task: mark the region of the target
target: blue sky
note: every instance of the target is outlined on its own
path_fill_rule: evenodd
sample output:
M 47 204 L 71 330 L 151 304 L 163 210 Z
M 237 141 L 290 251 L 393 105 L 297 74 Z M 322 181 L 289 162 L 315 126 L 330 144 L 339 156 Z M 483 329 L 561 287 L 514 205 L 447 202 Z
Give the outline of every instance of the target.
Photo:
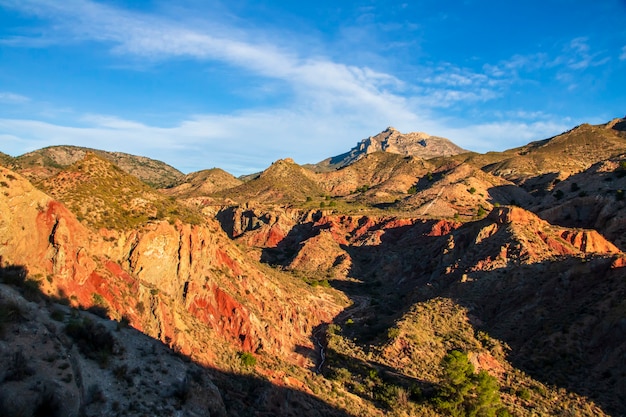
M 261 171 L 278 158 L 293 157 L 297 163 L 312 163 L 345 152 L 362 139 L 393 126 L 403 132 L 420 131 L 449 138 L 462 147 L 479 152 L 507 149 L 554 135 L 581 123 L 602 123 L 626 115 L 626 0 L 579 1 L 575 0 L 481 1 L 314 1 L 182 0 L 178 1 L 0 0 L 0 151 L 16 156 L 45 146 L 66 144 L 133 153 L 161 160 L 187 173 L 217 166 L 237 175 Z

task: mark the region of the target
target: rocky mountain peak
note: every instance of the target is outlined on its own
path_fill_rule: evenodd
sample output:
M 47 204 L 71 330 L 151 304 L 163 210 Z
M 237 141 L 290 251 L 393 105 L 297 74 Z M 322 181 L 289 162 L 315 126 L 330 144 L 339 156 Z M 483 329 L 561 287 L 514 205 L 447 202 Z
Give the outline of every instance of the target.
M 467 152 L 463 148 L 459 147 L 448 139 L 442 137 L 432 136 L 423 132 L 419 132 L 403 133 L 393 127 L 389 126 L 382 132 L 359 141 L 356 146 L 346 153 L 330 158 L 316 165 L 316 170 L 321 170 L 338 169 L 349 165 L 361 159 L 366 155 L 376 152 L 384 152 L 408 156 L 413 156 L 425 159 L 429 159 L 444 156 L 451 156 Z

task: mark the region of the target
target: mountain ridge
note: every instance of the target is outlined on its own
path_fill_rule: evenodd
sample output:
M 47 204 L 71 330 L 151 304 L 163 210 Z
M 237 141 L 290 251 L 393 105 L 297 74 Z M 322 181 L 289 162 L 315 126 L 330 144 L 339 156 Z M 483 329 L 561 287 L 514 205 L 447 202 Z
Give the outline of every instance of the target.
M 172 186 L 183 177 L 183 173 L 163 162 L 145 157 L 119 152 L 113 152 L 83 147 L 64 145 L 52 146 L 33 151 L 10 159 L 10 168 L 21 172 L 34 181 L 42 180 L 57 173 L 60 169 L 71 165 L 84 158 L 86 154 L 92 153 L 110 161 L 126 172 L 155 187 L 165 187 Z

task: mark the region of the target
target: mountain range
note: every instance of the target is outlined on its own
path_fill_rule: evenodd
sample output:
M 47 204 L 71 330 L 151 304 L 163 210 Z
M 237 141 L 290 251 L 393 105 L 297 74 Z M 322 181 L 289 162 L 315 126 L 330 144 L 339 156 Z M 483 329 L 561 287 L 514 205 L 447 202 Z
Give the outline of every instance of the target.
M 217 168 L 185 175 L 164 163 L 135 155 L 59 145 L 15 157 L 0 155 L 0 415 L 123 415 L 446 416 L 626 415 L 626 316 L 624 268 L 626 264 L 626 118 L 600 125 L 583 124 L 557 136 L 506 151 L 481 154 L 465 151 L 448 140 L 423 133 L 403 134 L 392 128 L 359 142 L 352 150 L 314 165 L 301 166 L 288 158 L 276 161 L 261 173 L 239 178 Z

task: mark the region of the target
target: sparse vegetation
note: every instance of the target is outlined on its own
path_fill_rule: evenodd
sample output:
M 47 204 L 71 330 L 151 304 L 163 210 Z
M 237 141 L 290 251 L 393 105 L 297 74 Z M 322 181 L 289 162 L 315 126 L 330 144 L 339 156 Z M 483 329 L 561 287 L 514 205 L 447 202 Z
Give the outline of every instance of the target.
M 0 301 L 0 339 L 4 334 L 9 324 L 21 321 L 23 319 L 23 315 L 22 308 L 16 303 L 12 301 Z
M 80 218 L 90 226 L 96 228 L 129 229 L 149 221 L 160 220 L 167 220 L 171 222 L 178 220 L 192 224 L 201 224 L 204 220 L 202 215 L 194 210 L 180 205 L 174 200 L 160 194 L 138 179 L 122 171 L 117 167 L 95 155 L 90 155 L 80 162 L 66 168 L 56 176 L 43 181 L 37 185 L 54 197 L 62 201 Z
M 70 320 L 65 328 L 65 332 L 77 343 L 78 347 L 82 354 L 91 359 L 97 361 L 99 365 L 103 368 L 107 366 L 109 361 L 110 356 L 114 354 L 115 339 L 109 330 L 108 330 L 101 324 L 97 324 L 85 317 L 78 317 Z
M 61 310 L 59 309 L 54 309 L 51 313 L 50 315 L 53 320 L 61 322 L 64 321 L 65 317 L 65 313 Z

